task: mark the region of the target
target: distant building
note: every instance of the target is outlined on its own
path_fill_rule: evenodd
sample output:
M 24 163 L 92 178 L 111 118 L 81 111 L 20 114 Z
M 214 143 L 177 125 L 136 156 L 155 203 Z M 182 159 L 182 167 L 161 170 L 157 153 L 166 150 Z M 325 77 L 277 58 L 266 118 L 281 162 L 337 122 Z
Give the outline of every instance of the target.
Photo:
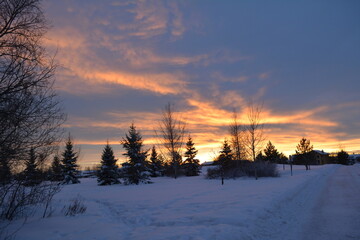
M 214 161 L 206 161 L 202 163 L 201 166 L 209 166 L 214 165 Z
M 312 150 L 314 151 L 310 152 L 311 158 L 313 159 L 313 163 L 310 164 L 318 165 L 329 164 L 330 162 L 329 153 L 327 153 L 322 150 Z
M 306 161 L 311 165 L 320 165 L 327 164 L 331 163 L 330 156 L 329 158 L 329 153 L 327 153 L 322 150 L 313 150 L 306 155 L 306 156 L 299 154 L 292 155 L 290 156 L 291 162 L 292 160 L 294 164 L 301 164 L 299 165 L 305 164 L 305 160 Z

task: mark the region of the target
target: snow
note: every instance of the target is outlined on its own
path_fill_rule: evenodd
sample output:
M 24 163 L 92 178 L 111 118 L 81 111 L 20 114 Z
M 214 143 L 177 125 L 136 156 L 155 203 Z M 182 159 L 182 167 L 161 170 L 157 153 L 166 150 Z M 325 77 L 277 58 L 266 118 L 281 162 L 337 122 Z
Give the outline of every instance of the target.
M 67 185 L 55 197 L 53 205 L 55 211 L 50 218 L 43 219 L 36 214 L 17 232 L 15 240 L 32 240 L 45 239 L 49 240 L 70 239 L 170 239 L 292 239 L 360 239 L 360 220 L 359 216 L 360 208 L 360 164 L 350 166 L 331 165 L 313 166 L 311 171 L 305 171 L 303 166 L 294 166 L 294 175 L 290 176 L 289 166 L 284 170 L 279 166 L 281 177 L 275 178 L 261 178 L 257 180 L 246 178 L 226 180 L 222 187 L 220 180 L 207 180 L 204 176 L 192 177 L 183 177 L 175 179 L 165 177 L 151 179 L 155 184 L 98 186 L 95 178 L 82 179 L 81 184 Z M 86 213 L 73 217 L 65 216 L 60 210 L 78 196 L 87 207 Z

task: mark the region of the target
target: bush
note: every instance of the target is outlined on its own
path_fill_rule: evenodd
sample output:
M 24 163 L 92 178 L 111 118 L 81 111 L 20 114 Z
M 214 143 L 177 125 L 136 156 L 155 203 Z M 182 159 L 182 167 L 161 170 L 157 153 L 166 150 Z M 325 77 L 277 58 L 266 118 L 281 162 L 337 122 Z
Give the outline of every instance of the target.
M 259 162 L 251 162 L 244 164 L 243 168 L 242 168 L 246 175 L 251 177 L 255 177 L 255 166 L 257 170 L 257 176 L 260 177 L 278 177 L 279 175 L 277 168 L 277 165 L 273 163 L 261 161 L 257 161 Z
M 220 168 L 218 167 L 211 167 L 213 168 L 208 168 L 207 171 L 206 178 L 211 179 L 215 179 L 220 177 L 221 176 L 220 173 Z
M 10 221 L 20 217 L 24 217 L 25 218 L 32 214 L 40 205 L 44 205 L 44 217 L 47 213 L 48 207 L 50 206 L 53 196 L 61 190 L 59 184 L 49 183 L 44 182 L 40 184 L 33 186 L 24 186 L 23 181 L 12 181 L 11 183 L 4 185 L 0 185 L 0 219 L 5 219 Z
M 258 162 L 242 161 L 238 168 L 234 163 L 230 164 L 228 168 L 225 169 L 224 178 L 228 179 L 233 178 L 237 178 L 241 177 L 246 176 L 252 177 L 255 176 L 255 166 L 257 169 L 257 176 L 260 177 L 278 177 L 279 175 L 276 164 L 267 162 L 259 161 Z M 222 177 L 221 176 L 221 170 L 219 166 L 211 168 L 209 168 L 207 170 L 206 178 L 210 179 L 214 179 Z
M 79 214 L 83 214 L 87 209 L 83 202 L 80 198 L 81 197 L 77 197 L 77 198 L 71 200 L 71 203 L 68 205 L 67 206 L 65 205 L 63 209 L 63 212 L 65 216 L 74 216 Z

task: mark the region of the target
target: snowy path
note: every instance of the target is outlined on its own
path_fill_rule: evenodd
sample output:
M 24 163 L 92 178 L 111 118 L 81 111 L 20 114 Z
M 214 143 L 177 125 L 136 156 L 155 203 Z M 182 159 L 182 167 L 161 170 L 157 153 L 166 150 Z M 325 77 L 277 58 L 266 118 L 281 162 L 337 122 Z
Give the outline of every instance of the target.
M 354 166 L 342 166 L 329 178 L 328 183 L 322 191 L 321 195 L 312 211 L 311 219 L 305 229 L 303 239 L 308 240 L 318 239 L 325 240 L 350 239 L 360 239 L 360 165 Z
M 206 180 L 203 176 L 177 179 L 165 178 L 154 179 L 155 184 L 134 186 L 96 186 L 96 179 L 83 179 L 81 184 L 65 186 L 62 192 L 57 195 L 55 201 L 57 209 L 51 218 L 43 219 L 35 214 L 18 233 L 14 240 L 32 240 L 45 239 L 50 240 L 85 239 L 102 240 L 143 239 L 158 240 L 162 239 L 187 240 L 210 240 L 214 239 L 229 240 L 276 240 L 359 239 L 360 165 L 350 166 L 327 165 L 313 167 L 312 171 L 305 171 L 303 166 L 295 166 L 294 176 L 290 176 L 289 168 L 280 171 L 282 176 L 278 178 L 261 178 L 257 181 L 251 178 L 224 181 L 225 185 L 221 186 L 219 180 Z M 85 214 L 74 217 L 65 217 L 61 212 L 62 207 L 77 195 L 81 196 L 88 209 Z
M 255 221 L 256 225 L 253 231 L 253 239 L 275 239 L 318 240 L 331 240 L 360 239 L 360 165 L 354 166 L 336 166 L 311 178 L 288 193 L 280 198 L 278 202 L 268 209 Z

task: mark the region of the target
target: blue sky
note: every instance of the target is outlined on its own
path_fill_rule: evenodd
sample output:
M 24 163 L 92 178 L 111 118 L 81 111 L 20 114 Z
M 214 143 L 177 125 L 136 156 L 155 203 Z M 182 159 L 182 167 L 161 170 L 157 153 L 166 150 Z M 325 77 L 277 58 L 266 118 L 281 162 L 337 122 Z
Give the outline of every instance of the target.
M 61 66 L 57 72 L 56 86 L 68 116 L 65 126 L 81 149 L 81 165 L 98 164 L 103 146 L 108 138 L 115 150 L 116 157 L 124 160 L 119 142 L 132 122 L 137 126 L 149 148 L 155 143 L 154 134 L 163 107 L 169 102 L 173 103 L 180 116 L 186 120 L 189 131 L 198 147 L 200 160 L 210 160 L 219 149 L 222 141 L 227 135 L 226 127 L 231 118 L 232 110 L 236 109 L 243 123 L 246 124 L 246 106 L 250 100 L 264 103 L 263 115 L 267 140 L 271 140 L 278 149 L 288 154 L 293 152 L 301 137 L 308 137 L 317 149 L 336 151 L 341 147 L 349 151 L 359 150 L 360 130 L 360 80 L 360 1 L 200 1 L 58 1 L 44 1 L 45 12 L 52 25 L 44 42 L 50 52 L 57 51 L 57 60 Z

